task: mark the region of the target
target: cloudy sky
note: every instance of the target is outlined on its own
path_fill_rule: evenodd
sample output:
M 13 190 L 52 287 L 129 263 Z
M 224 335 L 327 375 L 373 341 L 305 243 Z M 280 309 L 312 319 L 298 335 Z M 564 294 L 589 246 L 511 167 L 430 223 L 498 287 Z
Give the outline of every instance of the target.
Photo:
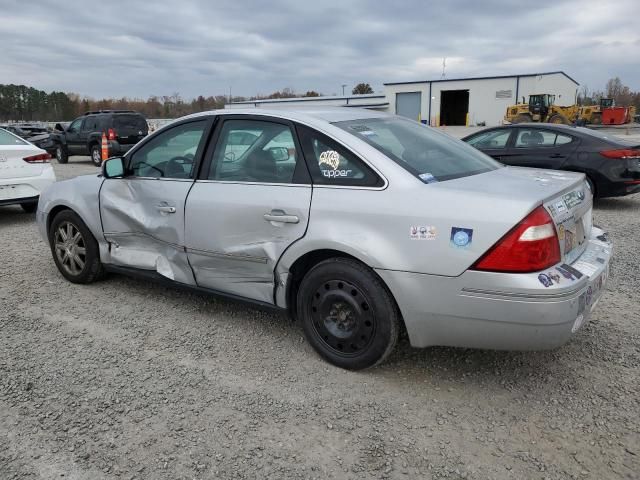
M 58 90 L 96 97 L 141 97 L 179 93 L 186 98 L 219 94 L 245 95 L 267 94 L 287 86 L 301 92 L 312 89 L 327 94 L 340 94 L 344 83 L 350 87 L 363 80 L 381 92 L 383 82 L 441 78 L 442 57 L 446 57 L 447 78 L 528 73 L 562 70 L 590 89 L 602 89 L 607 79 L 616 75 L 632 88 L 640 91 L 640 0 L 566 0 L 523 2 L 492 0 L 471 1 L 383 0 L 282 0 L 260 1 L 224 0 L 83 1 L 67 0 L 0 0 L 0 83 L 27 84 L 47 91 Z

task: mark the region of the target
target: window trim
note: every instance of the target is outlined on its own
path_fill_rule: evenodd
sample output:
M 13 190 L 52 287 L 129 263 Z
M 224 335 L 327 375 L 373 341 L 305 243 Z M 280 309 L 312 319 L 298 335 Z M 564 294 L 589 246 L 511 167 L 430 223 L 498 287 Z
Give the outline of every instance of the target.
M 515 129 L 515 134 L 513 135 L 512 146 L 513 149 L 519 151 L 525 149 L 539 149 L 537 148 L 545 149 L 563 147 L 574 144 L 576 142 L 577 138 L 571 135 L 560 132 L 548 128 L 526 127 L 522 126 Z M 555 135 L 554 144 L 550 145 L 523 146 L 517 146 L 518 138 L 521 132 L 525 129 L 542 133 L 543 132 L 549 132 Z M 562 135 L 570 137 L 572 139 L 571 142 L 566 143 L 558 145 L 555 143 L 558 135 Z
M 294 122 L 280 117 L 262 115 L 246 114 L 223 114 L 216 117 L 213 133 L 203 157 L 196 181 L 210 183 L 232 183 L 246 185 L 298 186 L 305 186 L 312 185 L 311 175 L 307 166 Z M 293 177 L 291 182 L 286 183 L 276 182 L 256 182 L 233 180 L 208 179 L 208 175 L 213 161 L 213 157 L 225 122 L 234 120 L 253 121 L 267 122 L 281 124 L 290 128 L 296 151 L 301 159 L 297 159 Z
M 202 162 L 203 154 L 207 149 L 211 139 L 211 130 L 215 120 L 215 116 L 211 115 L 202 115 L 171 123 L 149 135 L 124 155 L 125 173 L 123 178 L 141 180 L 194 182 L 198 177 Z M 130 166 L 133 156 L 148 143 L 153 140 L 158 136 L 176 128 L 192 123 L 202 122 L 205 121 L 205 127 L 194 157 L 194 163 L 193 174 L 188 178 L 145 177 L 132 175 Z

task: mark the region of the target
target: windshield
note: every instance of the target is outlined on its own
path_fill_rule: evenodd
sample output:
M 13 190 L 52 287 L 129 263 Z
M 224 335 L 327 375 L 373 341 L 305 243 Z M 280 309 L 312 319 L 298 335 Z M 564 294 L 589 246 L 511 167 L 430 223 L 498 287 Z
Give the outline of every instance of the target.
M 365 141 L 426 183 L 449 180 L 491 171 L 501 167 L 499 163 L 472 147 L 443 133 L 410 120 L 399 117 L 387 117 L 338 122 L 335 125 Z
M 0 128 L 0 145 L 6 145 L 4 146 L 13 145 L 27 145 L 29 144 L 17 136 L 12 134 L 5 130 Z

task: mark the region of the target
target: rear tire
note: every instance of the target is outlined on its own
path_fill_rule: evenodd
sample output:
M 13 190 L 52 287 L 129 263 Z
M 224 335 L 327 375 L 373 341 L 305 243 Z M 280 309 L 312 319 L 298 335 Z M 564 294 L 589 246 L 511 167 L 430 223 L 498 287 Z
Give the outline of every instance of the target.
M 93 146 L 92 144 L 90 151 L 91 159 L 93 164 L 99 167 L 102 165 L 102 157 L 101 146 L 96 144 L 94 144 Z
M 602 123 L 602 114 L 600 113 L 594 113 L 591 118 L 590 123 L 593 125 L 601 125 Z
M 21 206 L 21 207 L 25 213 L 30 213 L 28 214 L 34 213 L 37 209 L 38 204 L 36 203 L 24 203 L 19 205 Z
M 351 370 L 359 370 L 374 366 L 384 361 L 396 345 L 400 329 L 400 315 L 394 300 L 382 282 L 369 268 L 354 260 L 343 258 L 332 258 L 316 264 L 305 276 L 301 282 L 297 297 L 297 318 L 301 320 L 305 336 L 314 349 L 327 361 L 339 367 Z
M 62 144 L 58 144 L 56 147 L 55 155 L 56 159 L 59 164 L 67 164 L 68 162 L 68 153 L 66 149 Z
M 62 275 L 68 280 L 73 283 L 87 284 L 98 280 L 104 276 L 104 270 L 100 260 L 98 243 L 86 225 L 76 213 L 70 210 L 64 210 L 55 216 L 49 230 L 49 242 L 55 263 Z

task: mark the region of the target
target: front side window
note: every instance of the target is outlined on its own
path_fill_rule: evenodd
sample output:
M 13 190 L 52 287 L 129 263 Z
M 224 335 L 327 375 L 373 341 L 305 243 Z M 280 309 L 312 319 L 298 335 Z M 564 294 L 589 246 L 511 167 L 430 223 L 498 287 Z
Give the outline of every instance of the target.
M 268 183 L 292 183 L 296 171 L 298 155 L 292 131 L 288 125 L 268 121 L 231 119 L 224 122 L 220 131 L 208 176 L 209 180 Z
M 558 134 L 552 131 L 537 129 L 532 129 L 520 128 L 517 134 L 515 145 L 516 148 L 524 148 L 547 147 L 569 143 L 571 142 L 572 138 L 564 135 Z
M 71 123 L 68 129 L 69 132 L 77 132 L 79 131 L 81 126 L 84 119 L 81 118 L 76 120 Z
M 192 178 L 195 158 L 200 143 L 207 125 L 206 119 L 176 126 L 154 137 L 134 152 L 129 161 L 128 168 L 132 175 L 140 177 L 169 178 L 181 179 Z
M 444 133 L 410 120 L 398 117 L 381 117 L 375 118 L 337 122 L 336 125 L 372 146 L 414 175 L 427 183 L 449 180 L 482 173 L 501 168 L 501 165 L 480 151 Z
M 467 140 L 467 143 L 479 149 L 502 149 L 506 147 L 511 131 L 507 129 L 503 130 L 495 130 L 484 132 L 482 132 Z

